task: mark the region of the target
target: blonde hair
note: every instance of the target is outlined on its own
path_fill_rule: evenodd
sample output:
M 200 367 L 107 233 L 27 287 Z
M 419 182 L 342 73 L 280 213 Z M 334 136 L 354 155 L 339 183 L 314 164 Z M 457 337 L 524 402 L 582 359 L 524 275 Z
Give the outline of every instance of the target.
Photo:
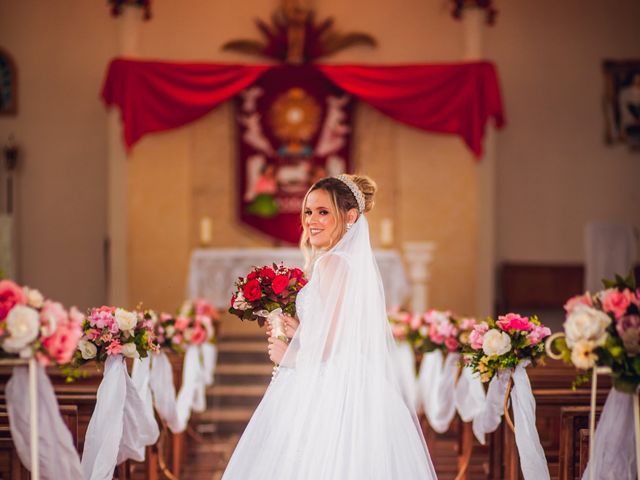
M 300 242 L 300 247 L 305 258 L 305 268 L 307 272 L 318 252 L 311 246 L 309 230 L 305 220 L 305 211 L 309 194 L 316 190 L 323 190 L 330 194 L 330 207 L 336 219 L 335 229 L 331 233 L 332 241 L 328 248 L 333 246 L 346 234 L 346 214 L 352 209 L 358 210 L 358 203 L 353 193 L 344 182 L 334 177 L 326 177 L 316 182 L 307 192 L 303 200 L 301 214 L 302 234 Z M 374 198 L 377 188 L 375 181 L 366 175 L 346 175 L 350 180 L 354 182 L 363 194 L 365 201 L 364 213 L 370 212 L 374 205 Z

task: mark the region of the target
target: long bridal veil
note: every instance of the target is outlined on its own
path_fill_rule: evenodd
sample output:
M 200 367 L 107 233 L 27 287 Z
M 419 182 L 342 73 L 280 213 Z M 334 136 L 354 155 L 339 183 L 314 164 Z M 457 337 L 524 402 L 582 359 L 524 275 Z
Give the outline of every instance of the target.
M 387 320 L 382 282 L 371 248 L 367 219 L 362 215 L 346 235 L 332 249 L 318 257 L 314 263 L 310 282 L 299 294 L 297 306 L 301 324 L 290 344 L 280 368 L 239 443 L 223 478 L 306 479 L 358 480 L 365 479 L 400 479 L 404 480 L 436 478 L 410 396 L 402 390 L 393 358 L 397 351 Z

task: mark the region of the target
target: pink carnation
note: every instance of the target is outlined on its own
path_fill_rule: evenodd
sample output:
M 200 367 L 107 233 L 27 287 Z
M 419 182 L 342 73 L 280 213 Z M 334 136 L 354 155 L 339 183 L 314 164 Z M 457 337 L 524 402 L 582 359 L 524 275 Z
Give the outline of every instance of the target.
M 200 324 L 196 324 L 194 328 L 193 329 L 191 337 L 191 343 L 194 344 L 198 345 L 204 343 L 207 339 L 207 333 L 205 329 L 200 326 Z
M 437 344 L 443 344 L 445 338 L 444 337 L 438 330 L 438 325 L 435 323 L 431 323 L 429 326 L 429 337 L 431 341 Z
M 90 325 L 95 327 L 99 329 L 112 326 L 114 322 L 114 318 L 115 308 L 106 306 L 101 307 L 92 309 L 89 317 L 89 321 Z
M 120 341 L 116 339 L 117 340 L 113 340 L 107 348 L 107 355 L 116 355 L 120 353 L 122 348 L 121 345 Z
M 510 313 L 504 316 L 500 316 L 498 321 L 496 323 L 502 330 L 507 332 L 512 330 L 523 331 L 531 331 L 534 326 L 527 317 L 523 317 L 517 314 Z
M 15 283 L 9 280 L 0 280 L 0 320 L 5 319 L 11 309 L 17 304 L 26 304 L 26 298 L 22 289 Z
M 535 345 L 551 334 L 551 330 L 547 327 L 539 325 L 536 325 L 531 332 L 527 335 L 527 339 L 528 339 L 531 345 Z
M 570 313 L 576 306 L 581 305 L 585 305 L 591 307 L 593 306 L 591 295 L 587 291 L 582 295 L 577 295 L 571 298 L 565 303 L 564 308 L 567 313 Z
M 625 315 L 616 320 L 616 329 L 621 338 L 627 330 L 631 328 L 640 329 L 640 315 Z
M 489 327 L 487 322 L 481 322 L 476 324 L 472 332 L 470 333 L 469 338 L 471 348 L 476 349 L 481 349 L 483 344 L 484 334 L 488 331 Z
M 616 289 L 609 289 L 604 292 L 602 303 L 603 308 L 605 312 L 612 313 L 617 320 L 619 318 L 626 314 L 628 308 L 632 303 L 638 306 L 638 299 L 635 294 L 628 289 L 625 289 L 621 292 Z

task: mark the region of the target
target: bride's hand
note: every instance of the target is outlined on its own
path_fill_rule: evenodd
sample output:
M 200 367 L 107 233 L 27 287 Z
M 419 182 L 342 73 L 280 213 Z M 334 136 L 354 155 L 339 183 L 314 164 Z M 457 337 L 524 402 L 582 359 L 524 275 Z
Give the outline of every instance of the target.
M 291 339 L 294 335 L 298 328 L 300 321 L 295 318 L 288 315 L 282 315 L 284 322 L 284 330 L 287 337 Z
M 272 362 L 279 365 L 287 349 L 287 343 L 286 343 L 278 338 L 269 337 L 268 341 L 269 343 L 268 350 L 269 356 Z

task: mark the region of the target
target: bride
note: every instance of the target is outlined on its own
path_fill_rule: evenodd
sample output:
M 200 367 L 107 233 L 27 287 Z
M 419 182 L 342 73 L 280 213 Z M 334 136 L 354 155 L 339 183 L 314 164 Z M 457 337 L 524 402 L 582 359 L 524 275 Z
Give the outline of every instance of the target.
M 303 203 L 301 247 L 307 258 L 306 269 L 311 281 L 299 292 L 296 305 L 299 321 L 290 317 L 285 318 L 290 343 L 270 338 L 269 351 L 271 359 L 281 365 L 240 440 L 223 476 L 223 480 L 390 480 L 435 479 L 436 475 L 410 399 L 405 394 L 394 369 L 396 349 L 386 317 L 383 287 L 370 244 L 368 223 L 364 214 L 372 208 L 376 184 L 366 176 L 340 175 L 319 180 L 308 191 Z

